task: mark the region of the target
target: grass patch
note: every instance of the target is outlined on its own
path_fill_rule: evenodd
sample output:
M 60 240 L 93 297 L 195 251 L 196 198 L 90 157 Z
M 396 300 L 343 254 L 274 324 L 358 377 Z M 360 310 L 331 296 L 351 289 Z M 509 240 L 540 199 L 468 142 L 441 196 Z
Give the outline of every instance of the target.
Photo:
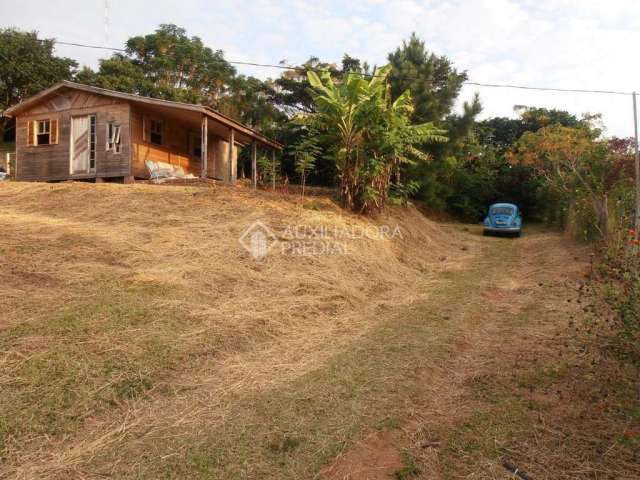
M 401 420 L 397 417 L 390 416 L 384 418 L 375 425 L 375 429 L 382 431 L 392 430 L 400 428 L 401 424 Z
M 174 347 L 174 341 L 186 319 L 182 312 L 153 308 L 149 292 L 143 292 L 139 288 L 104 284 L 101 289 L 101 294 L 84 303 L 66 306 L 45 321 L 26 322 L 0 331 L 0 349 L 11 353 L 2 371 L 3 394 L 0 398 L 0 408 L 2 412 L 2 428 L 5 446 L 9 438 L 15 449 L 27 436 L 42 435 L 52 436 L 67 434 L 78 429 L 86 417 L 96 415 L 123 402 L 137 398 L 172 371 L 183 357 L 183 353 Z
M 529 369 L 519 374 L 516 378 L 516 382 L 519 387 L 532 390 L 548 387 L 566 378 L 569 373 L 569 368 L 565 361 L 560 363 L 549 365 L 542 365 L 534 369 Z
M 396 480 L 407 480 L 417 476 L 421 473 L 421 471 L 417 464 L 415 457 L 408 451 L 402 451 L 402 460 L 404 465 L 401 469 L 394 472 L 392 477 Z
M 461 424 L 455 431 L 448 443 L 447 449 L 455 455 L 468 455 L 485 460 L 498 460 L 505 452 L 505 447 L 511 445 L 531 427 L 532 421 L 528 415 L 531 406 L 525 401 L 514 398 L 506 399 L 489 409 L 477 412 Z

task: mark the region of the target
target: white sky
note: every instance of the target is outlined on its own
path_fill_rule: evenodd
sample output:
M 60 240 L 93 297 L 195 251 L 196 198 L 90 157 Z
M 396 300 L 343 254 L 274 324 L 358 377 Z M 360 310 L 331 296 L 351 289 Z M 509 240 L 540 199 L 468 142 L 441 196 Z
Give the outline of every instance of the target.
M 282 59 L 297 65 L 313 54 L 325 61 L 339 62 L 345 52 L 378 65 L 384 64 L 387 53 L 395 48 L 414 31 L 427 42 L 428 49 L 448 56 L 459 70 L 467 70 L 470 80 L 489 83 L 505 83 L 551 87 L 631 91 L 640 89 L 640 63 L 636 60 L 640 43 L 640 1 L 636 0 L 421 0 L 339 0 L 107 0 L 68 0 L 61 2 L 34 0 L 0 0 L 0 27 L 14 26 L 24 30 L 37 30 L 43 36 L 65 41 L 122 47 L 128 37 L 152 32 L 161 23 L 174 23 L 187 29 L 188 34 L 200 36 L 209 47 L 224 50 L 227 59 L 277 64 Z M 579 114 L 584 112 L 601 113 L 609 135 L 630 136 L 634 132 L 630 97 L 479 88 L 464 87 L 460 101 L 468 99 L 479 90 L 484 107 L 483 116 L 513 116 L 513 105 L 520 104 L 560 108 Z M 60 46 L 56 52 L 95 67 L 99 58 L 107 56 L 108 52 Z M 278 76 L 279 70 L 237 67 L 240 72 L 264 78 Z M 108 28 L 105 28 L 105 2 L 108 6 Z

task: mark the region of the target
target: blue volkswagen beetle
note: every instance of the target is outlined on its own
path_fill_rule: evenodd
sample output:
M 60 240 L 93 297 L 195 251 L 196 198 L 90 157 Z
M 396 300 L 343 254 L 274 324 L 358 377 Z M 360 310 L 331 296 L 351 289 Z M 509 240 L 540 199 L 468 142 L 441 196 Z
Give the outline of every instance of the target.
M 490 206 L 488 214 L 484 221 L 484 235 L 503 233 L 517 236 L 521 236 L 522 221 L 522 217 L 521 213 L 516 205 L 508 203 L 497 203 Z

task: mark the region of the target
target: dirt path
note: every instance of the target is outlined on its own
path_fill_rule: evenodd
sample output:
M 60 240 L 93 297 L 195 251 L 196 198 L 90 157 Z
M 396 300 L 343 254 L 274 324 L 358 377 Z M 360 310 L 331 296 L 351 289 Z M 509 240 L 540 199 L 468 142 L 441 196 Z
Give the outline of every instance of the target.
M 470 270 L 457 277 L 454 283 L 434 297 L 423 307 L 455 324 L 456 332 L 441 360 L 423 368 L 416 375 L 420 396 L 407 406 L 408 420 L 395 429 L 373 432 L 351 448 L 340 454 L 332 465 L 323 471 L 324 478 L 358 480 L 425 478 L 521 478 L 512 474 L 515 468 L 535 479 L 638 478 L 640 471 L 633 455 L 615 440 L 616 428 L 602 417 L 602 406 L 584 393 L 598 387 L 588 368 L 582 345 L 574 335 L 574 320 L 584 314 L 577 294 L 588 270 L 588 252 L 558 235 L 535 230 L 516 241 L 492 238 L 484 239 L 484 255 Z

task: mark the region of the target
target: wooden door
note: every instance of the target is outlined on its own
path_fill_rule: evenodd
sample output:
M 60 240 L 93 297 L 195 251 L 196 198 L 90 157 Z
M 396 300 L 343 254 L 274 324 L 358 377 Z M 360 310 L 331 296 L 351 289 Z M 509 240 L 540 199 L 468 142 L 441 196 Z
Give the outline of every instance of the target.
M 89 173 L 89 153 L 90 149 L 89 130 L 89 116 L 83 116 L 81 117 L 72 117 L 71 122 L 71 140 L 70 144 L 71 158 L 71 174 Z

